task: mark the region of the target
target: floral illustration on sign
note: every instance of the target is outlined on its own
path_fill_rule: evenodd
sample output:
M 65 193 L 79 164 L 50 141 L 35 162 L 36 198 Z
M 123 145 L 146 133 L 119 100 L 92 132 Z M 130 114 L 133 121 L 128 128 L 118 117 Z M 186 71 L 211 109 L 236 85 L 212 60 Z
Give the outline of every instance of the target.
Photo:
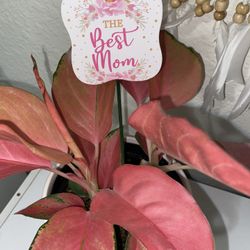
M 146 64 L 145 60 L 141 60 L 137 65 L 135 68 L 122 72 L 116 72 L 108 74 L 102 71 L 97 71 L 94 66 L 90 65 L 91 64 L 86 64 L 86 72 L 88 72 L 87 77 L 88 79 L 92 79 L 94 78 L 99 80 L 97 81 L 105 81 L 105 82 L 109 81 L 113 79 L 127 79 L 133 81 L 135 81 L 139 74 L 140 75 L 144 74 L 144 77 L 147 77 L 147 71 L 145 71 Z
M 132 1 L 126 0 L 83 0 L 81 5 L 80 5 L 75 9 L 76 13 L 76 18 L 80 18 L 81 26 L 83 30 L 87 29 L 92 21 L 96 20 L 101 17 L 108 16 L 115 16 L 123 14 L 132 19 L 141 27 L 144 27 L 146 22 L 144 15 L 141 13 L 148 13 L 148 9 L 149 7 L 147 2 L 143 1 L 136 0 Z
M 72 49 L 72 65 L 77 78 L 82 82 L 94 85 L 101 84 L 114 79 L 137 81 L 144 81 L 153 77 L 159 72 L 162 62 L 162 55 L 159 42 L 159 34 L 162 18 L 162 0 L 70 0 L 62 0 L 62 10 L 61 8 L 63 20 L 71 39 Z M 139 65 L 144 59 L 146 67 L 142 67 L 142 73 L 139 69 L 144 64 Z M 96 73 L 91 73 L 94 66 Z

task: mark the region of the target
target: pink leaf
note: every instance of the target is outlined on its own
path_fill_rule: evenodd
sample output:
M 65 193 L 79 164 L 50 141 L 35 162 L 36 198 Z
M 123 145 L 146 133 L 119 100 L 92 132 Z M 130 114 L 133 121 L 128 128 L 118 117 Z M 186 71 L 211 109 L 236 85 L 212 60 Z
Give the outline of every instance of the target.
M 50 116 L 48 112 L 45 104 L 35 96 L 23 90 L 17 88 L 1 86 L 0 89 L 0 117 L 1 123 L 8 125 L 12 129 L 18 133 L 21 137 L 26 138 L 35 143 L 39 145 L 59 150 L 63 152 L 67 152 L 68 148 L 65 142 L 54 123 Z
M 1 119 L 0 128 L 0 178 L 3 178 L 9 175 L 25 171 L 30 171 L 39 168 L 49 169 L 51 166 L 51 161 L 57 162 L 65 164 L 71 161 L 71 156 L 67 154 L 67 147 L 50 117 L 44 104 L 36 97 L 20 89 L 9 87 L 0 87 L 0 121 Z
M 139 107 L 142 104 L 148 96 L 149 94 L 149 88 L 148 83 L 147 81 L 141 82 L 135 82 L 125 81 L 121 81 L 122 86 L 127 90 L 129 94 L 133 97 Z
M 127 245 L 126 250 L 147 250 L 147 248 L 145 248 L 145 247 L 140 241 L 135 238 L 131 236 L 129 236 L 127 242 L 126 247 Z
M 35 159 L 33 158 L 34 156 L 26 151 L 24 152 L 19 152 L 23 149 L 18 148 L 17 151 L 19 151 L 18 153 L 19 157 L 23 157 L 27 159 L 30 159 L 30 161 L 35 160 L 31 163 L 27 163 L 15 161 L 7 160 L 0 159 L 0 178 L 4 178 L 10 175 L 13 175 L 18 173 L 31 171 L 39 168 L 48 169 L 49 169 L 50 162 L 46 161 L 42 161 L 42 160 L 35 157 Z M 6 145 L 2 144 L 2 141 L 0 141 L 0 151 L 3 147 L 5 151 L 6 149 Z M 11 146 L 12 149 L 15 149 L 16 144 L 15 147 Z M 14 156 L 10 154 L 12 158 Z
M 161 69 L 159 73 L 153 78 L 149 82 L 149 87 L 151 100 L 160 99 L 163 106 L 167 109 L 179 106 L 185 103 L 194 97 L 197 93 L 201 87 L 204 79 L 204 68 L 202 60 L 200 56 L 191 49 L 187 47 L 179 42 L 171 35 L 165 31 L 162 31 L 160 35 L 160 39 L 163 56 L 163 64 Z
M 90 213 L 81 208 L 77 207 L 71 207 L 62 210 L 56 213 L 48 222 L 48 223 L 41 227 L 32 245 L 31 250 L 43 250 L 47 249 L 60 250 L 98 250 L 102 249 L 113 250 L 115 249 L 114 242 L 114 237 L 113 226 L 101 220 L 93 219 Z
M 11 133 L 11 131 L 7 126 L 0 124 L 0 161 L 7 165 L 9 163 L 16 165 L 20 164 L 33 166 L 32 168 L 39 166 L 50 167 L 51 164 L 50 161 L 43 159 L 34 154 L 33 153 L 25 144 L 23 144 L 15 134 Z M 0 176 L 4 175 L 4 171 L 8 170 L 7 169 L 7 166 L 5 168 L 1 168 L 0 171 L 1 172 Z
M 118 130 L 111 132 L 104 140 L 101 144 L 100 152 L 100 159 L 98 169 L 98 184 L 101 189 L 110 188 L 114 187 L 113 186 L 113 182 L 112 177 L 115 170 L 120 164 L 120 132 L 121 131 Z
M 13 147 L 14 147 L 15 144 L 22 144 L 27 147 L 25 148 L 35 155 L 43 159 L 50 161 L 58 162 L 59 163 L 66 164 L 70 162 L 72 158 L 70 155 L 56 149 L 53 149 L 48 147 L 35 144 L 23 135 L 21 136 L 7 125 L 3 124 L 0 124 L 0 139 L 5 140 L 9 141 L 7 142 L 12 142 Z M 19 151 L 15 152 L 10 146 L 9 150 L 13 152 L 12 158 L 9 158 L 9 153 L 8 151 L 7 156 L 8 160 L 12 160 L 16 160 L 20 161 L 20 158 Z M 7 159 L 3 157 L 5 152 L 4 152 L 0 152 L 0 159 Z M 4 144 L 7 145 L 11 146 L 12 145 L 5 142 Z M 23 158 L 23 162 L 27 161 L 27 159 Z M 19 147 L 21 150 L 20 146 Z M 5 150 L 6 151 L 7 147 Z M 33 159 L 34 161 L 34 156 Z
M 60 132 L 65 140 L 65 141 L 74 154 L 74 155 L 77 159 L 82 157 L 82 155 L 78 148 L 61 118 L 57 110 L 48 93 L 46 89 L 43 81 L 39 74 L 37 64 L 34 57 L 32 56 L 31 56 L 33 63 L 33 71 L 38 85 L 40 89 L 44 99 L 44 101 L 52 118 Z
M 213 241 L 211 231 L 208 223 L 198 206 L 188 192 L 179 184 L 166 175 L 161 171 L 155 168 L 146 166 L 142 167 L 127 165 L 116 170 L 114 176 L 114 186 L 113 191 L 109 190 L 103 190 L 94 197 L 91 207 L 91 211 L 95 217 L 103 219 L 110 223 L 119 225 L 128 230 L 131 234 L 142 242 L 148 250 L 199 250 L 204 249 L 209 250 L 213 249 Z
M 192 126 L 189 122 L 182 118 L 171 117 L 163 112 L 158 101 L 143 106 L 140 108 L 131 116 L 129 121 L 132 126 L 141 133 L 148 138 L 161 149 L 169 155 L 193 167 L 207 175 L 227 185 L 232 187 L 245 194 L 250 195 L 250 172 L 226 153 L 202 131 Z
M 145 153 L 146 154 L 148 155 L 147 141 L 146 140 L 145 136 L 144 136 L 141 134 L 137 132 L 136 131 L 135 137 L 137 141 Z
M 112 121 L 112 112 L 115 87 L 115 82 L 111 82 L 96 86 L 86 84 L 79 81 L 74 74 L 71 63 L 70 51 L 63 56 L 56 71 L 53 84 L 53 96 L 59 110 L 68 126 L 74 133 L 96 145 L 107 135 L 111 127 Z
M 95 148 L 94 144 L 82 138 L 73 132 L 71 130 L 71 134 L 74 140 L 77 144 L 83 155 L 86 160 L 88 165 L 90 165 L 93 161 L 94 160 Z
M 98 168 L 97 172 L 98 178 L 98 184 L 100 188 L 105 188 L 112 187 L 112 176 L 114 171 L 120 164 L 120 137 L 119 130 L 116 130 L 107 135 L 104 139 L 100 144 L 100 156 L 98 162 L 95 162 L 95 149 L 93 144 L 82 138 L 78 136 L 73 133 L 73 137 L 77 143 L 77 144 L 83 153 L 84 157 L 87 159 L 92 176 L 95 176 L 95 164 L 98 164 Z
M 219 143 L 227 153 L 231 155 L 232 157 L 245 166 L 249 169 L 250 169 L 250 153 L 249 155 L 250 149 L 250 144 L 248 143 L 240 143 L 228 142 L 220 141 Z
M 80 197 L 73 194 L 67 193 L 60 193 L 58 194 L 54 194 L 46 197 L 32 204 L 26 208 L 18 212 L 17 214 L 21 214 L 27 216 L 39 219 L 50 219 L 54 214 L 63 209 L 70 207 L 82 207 L 85 205 Z

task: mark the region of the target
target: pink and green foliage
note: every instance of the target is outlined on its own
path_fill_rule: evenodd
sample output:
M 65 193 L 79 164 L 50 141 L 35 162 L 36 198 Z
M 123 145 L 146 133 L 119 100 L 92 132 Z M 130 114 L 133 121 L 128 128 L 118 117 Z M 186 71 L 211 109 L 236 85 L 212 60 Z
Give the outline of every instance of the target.
M 98 183 L 100 188 L 103 189 L 108 188 L 112 188 L 113 186 L 113 173 L 115 169 L 119 167 L 120 163 L 120 132 L 119 130 L 115 130 L 110 133 L 102 142 L 100 147 L 101 151 L 98 172 Z
M 24 209 L 18 212 L 20 214 L 27 215 L 34 218 L 43 219 L 50 219 L 54 214 L 63 209 L 70 207 L 83 207 L 84 203 L 82 199 L 78 196 L 70 193 L 58 193 L 60 194 L 55 194 L 48 196 L 44 198 Z
M 159 148 L 167 154 L 187 164 L 209 176 L 214 178 L 231 187 L 247 195 L 250 195 L 250 172 L 244 167 L 226 153 L 202 131 L 192 126 L 189 122 L 182 118 L 173 117 L 165 114 L 158 101 L 154 101 L 139 108 L 130 118 L 130 123 L 133 127 L 147 138 L 149 138 Z M 142 116 L 144 121 L 143 123 L 141 122 Z
M 205 73 L 203 63 L 201 58 L 192 48 L 188 48 L 183 44 L 176 41 L 174 37 L 170 35 L 166 32 L 162 32 L 160 36 L 161 46 L 162 51 L 163 55 L 163 63 L 162 68 L 158 75 L 149 81 L 150 100 L 160 100 L 162 105 L 166 109 L 177 107 L 185 103 L 191 99 L 197 94 L 201 87 L 203 82 Z
M 149 85 L 147 81 L 145 82 L 135 82 L 121 81 L 122 85 L 126 90 L 134 99 L 137 105 L 140 106 L 145 100 L 149 95 Z
M 90 86 L 82 83 L 76 78 L 71 65 L 71 50 L 62 57 L 57 70 L 54 76 L 53 86 L 52 88 L 54 100 L 67 125 L 75 134 L 84 139 L 94 143 L 94 145 L 98 145 L 108 133 L 112 124 L 112 112 L 115 87 L 115 82 L 106 83 L 105 85 Z
M 125 250 L 147 250 L 143 244 L 138 240 L 135 238 L 131 236 L 128 236 L 127 243 L 127 249 Z
M 0 176 L 5 177 L 12 174 L 24 171 L 29 171 L 38 168 L 51 168 L 51 161 L 67 164 L 72 160 L 72 157 L 67 153 L 68 149 L 66 144 L 48 112 L 44 103 L 34 96 L 20 89 L 2 86 L 0 89 L 0 145 Z M 43 131 L 43 133 L 39 133 L 38 131 Z
M 42 168 L 53 172 L 64 177 L 72 182 L 76 182 L 81 190 L 81 194 L 62 193 L 48 196 L 23 209 L 19 214 L 49 220 L 40 229 L 30 249 L 37 250 L 51 249 L 56 250 L 111 250 L 116 248 L 118 231 L 114 229 L 114 225 L 120 226 L 123 237 L 127 239 L 125 250 L 189 250 L 214 249 L 212 233 L 208 222 L 193 198 L 181 185 L 157 168 L 159 155 L 164 154 L 191 166 L 245 194 L 250 195 L 250 173 L 241 165 L 229 156 L 202 132 L 183 119 L 166 115 L 162 108 L 169 109 L 183 104 L 192 98 L 201 87 L 204 71 L 200 57 L 193 51 L 181 44 L 166 32 L 161 32 L 161 45 L 164 57 L 162 69 L 156 77 L 143 83 L 123 83 L 128 92 L 133 96 L 139 107 L 130 118 L 130 124 L 136 129 L 144 150 L 149 156 L 148 166 L 120 165 L 120 129 L 111 132 L 115 82 L 111 82 L 98 86 L 90 86 L 78 81 L 73 72 L 70 59 L 70 51 L 63 56 L 54 77 L 52 91 L 54 103 L 47 92 L 34 58 L 34 74 L 43 97 L 43 101 L 23 90 L 10 87 L 0 87 L 0 178 L 19 172 Z M 71 168 L 72 173 L 64 173 L 60 170 L 52 167 L 51 162 L 66 164 Z M 141 105 L 149 95 L 151 100 L 148 104 Z
M 161 99 L 160 100 L 165 109 L 177 107 L 185 103 L 194 97 L 202 86 L 205 73 L 202 60 L 198 54 L 193 50 L 178 42 L 176 40 L 173 36 L 163 30 L 160 35 L 160 40 L 163 57 L 163 63 L 160 72 L 153 78 L 145 82 L 140 82 L 138 83 L 122 81 L 123 86 L 131 95 L 139 106 L 142 104 L 149 95 L 151 100 Z
M 128 165 L 117 169 L 114 174 L 114 185 L 113 190 L 102 190 L 95 196 L 92 202 L 91 209 L 94 216 L 114 224 L 120 225 L 128 231 L 145 245 L 147 249 L 161 250 L 188 249 L 196 250 L 205 249 L 213 249 L 213 241 L 211 232 L 208 223 L 206 219 L 193 199 L 185 190 L 182 186 L 158 169 L 149 166 L 137 167 L 132 165 Z M 182 240 L 176 240 L 177 237 Z M 195 232 L 195 237 L 192 233 Z
M 112 225 L 105 221 L 92 218 L 92 214 L 79 207 L 71 207 L 60 210 L 56 213 L 51 218 L 46 224 L 42 226 L 38 232 L 38 238 L 37 236 L 32 244 L 31 249 L 40 250 L 50 249 L 81 250 L 87 250 L 96 249 L 94 250 L 104 249 L 115 250 L 114 233 Z

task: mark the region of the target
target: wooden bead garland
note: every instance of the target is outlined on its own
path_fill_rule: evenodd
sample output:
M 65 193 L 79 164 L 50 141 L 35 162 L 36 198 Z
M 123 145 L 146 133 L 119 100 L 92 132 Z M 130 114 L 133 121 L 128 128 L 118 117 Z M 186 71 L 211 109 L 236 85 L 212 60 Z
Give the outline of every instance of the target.
M 217 21 L 221 21 L 222 20 L 226 17 L 227 13 L 226 11 L 220 11 L 222 12 L 216 11 L 214 13 L 214 19 Z
M 210 0 L 195 0 L 196 6 L 194 10 L 196 16 L 199 17 L 203 16 L 205 14 L 209 13 L 214 10 L 215 10 L 214 14 L 214 18 L 216 21 L 220 21 L 224 19 L 227 15 L 227 11 L 226 11 L 229 5 L 229 0 L 216 0 L 214 6 L 211 4 Z M 237 24 L 242 24 L 246 19 L 246 17 L 249 24 L 250 22 L 250 16 L 249 11 L 250 13 L 250 4 L 241 2 L 237 4 L 234 15 L 233 16 L 233 22 Z M 170 0 L 170 4 L 172 8 L 176 9 L 180 7 L 182 3 L 187 1 L 189 0 Z
M 187 1 L 189 0 L 170 0 L 170 4 L 172 8 L 176 9 L 180 7 L 182 3 L 186 2 Z
M 195 1 L 197 5 L 201 5 L 205 2 L 207 1 L 205 0 L 197 0 Z
M 233 18 L 233 22 L 239 24 L 243 23 L 245 21 L 246 17 L 246 15 L 238 14 L 239 13 L 234 13 Z
M 197 17 L 203 16 L 203 15 L 212 11 L 214 7 L 210 4 L 210 0 L 196 0 L 196 4 L 197 4 L 195 9 L 194 11 L 196 16 L 199 16 Z
M 197 5 L 194 11 L 196 16 L 200 17 L 204 15 L 205 14 L 203 10 L 202 11 L 202 6 L 201 5 Z
M 229 0 L 216 0 L 215 5 L 215 10 L 218 12 L 225 12 L 227 9 L 229 5 Z
M 236 11 L 233 16 L 233 22 L 237 24 L 241 24 L 246 20 L 246 16 L 249 12 L 250 8 L 249 9 L 249 4 L 244 4 L 243 2 L 239 2 L 241 3 L 238 3 L 236 7 Z
M 179 0 L 171 0 L 170 3 L 171 7 L 175 9 L 179 7 L 180 7 L 181 3 L 181 1 Z
M 214 6 L 210 4 L 210 1 L 208 0 L 206 1 L 201 5 L 202 9 L 203 12 L 206 13 L 210 13 L 214 8 Z
M 226 17 L 227 13 L 226 11 L 229 5 L 229 0 L 216 0 L 215 5 L 216 6 L 211 5 L 210 0 L 196 0 L 196 3 L 197 5 L 195 9 L 195 15 L 199 17 L 204 15 L 205 14 L 211 12 L 214 8 L 215 10 L 214 14 L 214 18 L 216 21 L 220 21 L 222 20 Z
M 229 0 L 216 0 L 215 3 L 214 9 L 215 9 L 214 15 L 214 19 L 217 21 L 221 21 L 222 20 L 226 17 L 227 13 L 226 11 L 229 5 Z
M 238 14 L 247 15 L 249 12 L 249 4 L 245 4 L 242 2 L 240 2 L 236 7 L 236 13 Z

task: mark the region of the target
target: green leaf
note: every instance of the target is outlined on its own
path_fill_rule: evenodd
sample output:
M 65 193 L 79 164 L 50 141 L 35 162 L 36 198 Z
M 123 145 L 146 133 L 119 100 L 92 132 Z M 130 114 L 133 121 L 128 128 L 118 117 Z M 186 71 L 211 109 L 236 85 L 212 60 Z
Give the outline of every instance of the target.
M 37 201 L 26 208 L 18 212 L 17 214 L 21 214 L 27 216 L 39 219 L 50 219 L 54 214 L 63 209 L 70 207 L 84 207 L 84 203 L 80 197 L 73 194 L 67 193 L 58 193 L 60 194 L 56 194 L 50 195 L 44 198 Z
M 74 182 L 70 181 L 68 183 L 68 191 L 73 193 L 79 196 L 85 196 L 86 194 L 81 186 Z

